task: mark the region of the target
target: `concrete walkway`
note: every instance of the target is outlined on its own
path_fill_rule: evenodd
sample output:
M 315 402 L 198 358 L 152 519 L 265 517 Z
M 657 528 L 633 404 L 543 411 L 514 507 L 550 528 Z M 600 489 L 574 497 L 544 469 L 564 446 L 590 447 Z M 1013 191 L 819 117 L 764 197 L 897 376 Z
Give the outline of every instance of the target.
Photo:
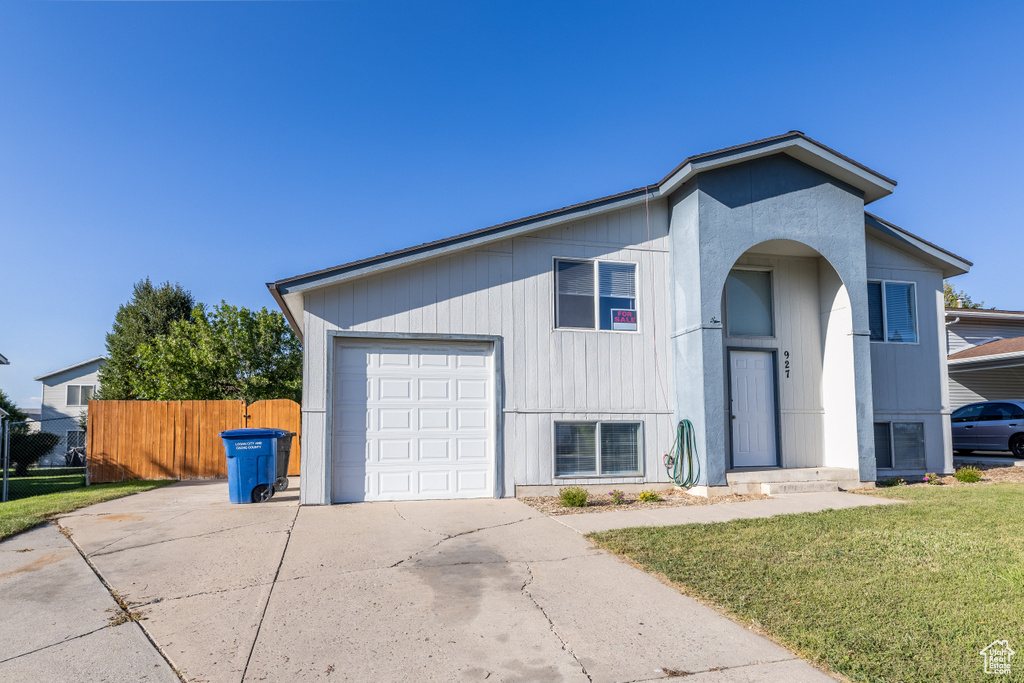
M 824 492 L 817 493 L 777 494 L 769 499 L 695 506 L 686 506 L 576 514 L 553 516 L 555 520 L 582 534 L 632 527 L 665 526 L 696 523 L 721 522 L 735 519 L 769 517 L 777 515 L 890 504 L 900 501 L 844 492 Z
M 300 508 L 293 492 L 261 505 L 229 505 L 224 482 L 188 482 L 86 508 L 59 521 L 111 587 L 146 617 L 143 621 L 107 626 L 115 601 L 77 551 L 52 524 L 0 543 L 0 593 L 5 613 L 0 623 L 0 680 L 176 680 L 168 661 L 189 681 L 323 680 L 328 681 L 649 681 L 667 678 L 670 672 L 689 672 L 688 681 L 826 681 L 832 679 L 789 652 L 595 547 L 570 528 L 514 500 L 491 500 L 385 503 Z

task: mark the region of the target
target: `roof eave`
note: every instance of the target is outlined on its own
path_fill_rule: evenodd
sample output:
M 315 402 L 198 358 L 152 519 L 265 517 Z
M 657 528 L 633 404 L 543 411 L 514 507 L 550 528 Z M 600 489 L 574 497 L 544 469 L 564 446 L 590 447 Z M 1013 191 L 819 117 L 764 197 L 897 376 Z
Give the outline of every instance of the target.
M 282 311 L 287 321 L 292 328 L 298 339 L 301 345 L 304 343 L 302 326 L 296 321 L 295 313 L 285 300 L 279 288 L 276 283 L 267 283 L 267 286 L 272 296 L 278 304 Z M 301 310 L 298 314 L 301 315 Z
M 102 356 L 98 356 L 51 372 L 35 377 L 33 381 L 41 381 L 59 374 L 73 370 L 93 363 L 106 361 L 108 357 Z
M 974 370 L 997 369 L 1008 367 L 1015 367 L 1024 365 L 1024 351 L 1016 352 L 947 360 L 947 364 L 950 372 Z
M 927 241 L 908 231 L 865 211 L 865 225 L 875 230 L 881 235 L 903 246 L 909 246 L 913 248 L 928 261 L 939 267 L 944 278 L 968 273 L 973 263 L 953 253 Z
M 700 173 L 737 164 L 764 157 L 784 153 L 861 191 L 867 204 L 891 194 L 896 186 L 896 182 L 798 132 L 794 131 L 789 133 L 731 148 L 689 158 L 662 180 L 658 185 L 661 193 L 666 195 L 674 191 Z

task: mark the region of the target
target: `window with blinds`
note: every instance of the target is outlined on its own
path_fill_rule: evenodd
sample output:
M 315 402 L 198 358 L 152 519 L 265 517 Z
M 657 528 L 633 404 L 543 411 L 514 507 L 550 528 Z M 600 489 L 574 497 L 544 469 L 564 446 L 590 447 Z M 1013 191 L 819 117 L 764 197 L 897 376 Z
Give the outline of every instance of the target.
M 595 307 L 594 302 L 594 267 L 592 262 L 557 260 L 556 265 L 556 287 L 557 291 L 556 312 L 556 327 L 594 328 Z
M 870 337 L 871 341 L 883 341 L 893 343 L 918 343 L 918 336 L 916 314 L 916 288 L 913 282 L 878 281 L 868 281 L 868 294 Z
M 556 327 L 611 330 L 635 331 L 637 327 L 636 316 L 636 264 L 598 261 L 582 261 L 557 259 L 555 263 L 556 295 Z
M 874 436 L 876 465 L 876 469 L 921 470 L 926 468 L 924 434 L 924 424 L 917 422 L 875 422 L 874 427 Z
M 636 264 L 598 262 L 599 282 L 599 305 L 600 329 L 605 330 L 617 329 L 614 325 L 613 311 L 635 311 L 636 305 Z M 634 322 L 633 330 L 637 329 Z
M 641 426 L 640 422 L 578 422 L 564 423 L 555 423 L 555 473 L 557 477 L 576 476 L 604 476 L 641 474 L 640 442 Z

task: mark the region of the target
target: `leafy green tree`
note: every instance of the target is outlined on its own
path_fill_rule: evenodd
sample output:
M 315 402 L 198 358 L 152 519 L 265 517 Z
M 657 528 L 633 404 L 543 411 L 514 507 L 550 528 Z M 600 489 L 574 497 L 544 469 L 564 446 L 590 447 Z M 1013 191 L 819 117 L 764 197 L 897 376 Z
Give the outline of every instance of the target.
M 946 308 L 980 309 L 984 307 L 984 302 L 979 302 L 975 303 L 967 293 L 963 291 L 957 291 L 947 280 L 943 284 L 943 290 L 945 305 Z
M 122 400 L 139 398 L 133 387 L 140 382 L 139 375 L 142 371 L 138 355 L 138 346 L 152 342 L 157 337 L 168 333 L 175 322 L 189 319 L 192 310 L 196 303 L 191 294 L 179 285 L 167 282 L 155 287 L 147 277 L 134 285 L 132 299 L 118 308 L 111 332 L 106 335 L 107 360 L 99 373 L 100 388 L 97 399 Z
M 4 391 L 0 388 L 0 408 L 8 414 L 7 420 L 11 422 L 24 422 L 27 418 L 27 414 L 20 410 Z
M 140 398 L 154 400 L 204 400 L 241 399 L 249 403 L 265 399 L 286 398 L 299 401 L 301 396 L 302 352 L 297 338 L 282 315 L 264 308 L 254 311 L 229 305 L 223 302 L 208 312 L 202 305 L 194 307 L 190 320 L 172 322 L 169 332 L 139 346 L 138 357 L 142 371 L 136 375 L 133 391 Z
M 59 442 L 61 438 L 55 434 L 44 432 L 29 433 L 28 425 L 22 424 L 11 425 L 10 444 L 10 460 L 15 469 L 15 476 L 25 476 L 30 466 L 34 464 L 42 457 L 50 453 Z M 8 413 L 7 420 L 13 423 L 22 423 L 29 417 L 25 412 L 19 409 L 4 391 L 0 388 L 0 408 Z

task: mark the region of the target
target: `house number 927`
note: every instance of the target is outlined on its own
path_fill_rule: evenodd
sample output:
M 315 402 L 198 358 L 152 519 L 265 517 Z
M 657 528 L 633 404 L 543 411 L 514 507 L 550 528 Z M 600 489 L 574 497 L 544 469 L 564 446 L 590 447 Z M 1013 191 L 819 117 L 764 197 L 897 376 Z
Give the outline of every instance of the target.
M 790 378 L 791 366 L 790 355 L 790 351 L 784 351 L 784 369 L 786 378 Z

